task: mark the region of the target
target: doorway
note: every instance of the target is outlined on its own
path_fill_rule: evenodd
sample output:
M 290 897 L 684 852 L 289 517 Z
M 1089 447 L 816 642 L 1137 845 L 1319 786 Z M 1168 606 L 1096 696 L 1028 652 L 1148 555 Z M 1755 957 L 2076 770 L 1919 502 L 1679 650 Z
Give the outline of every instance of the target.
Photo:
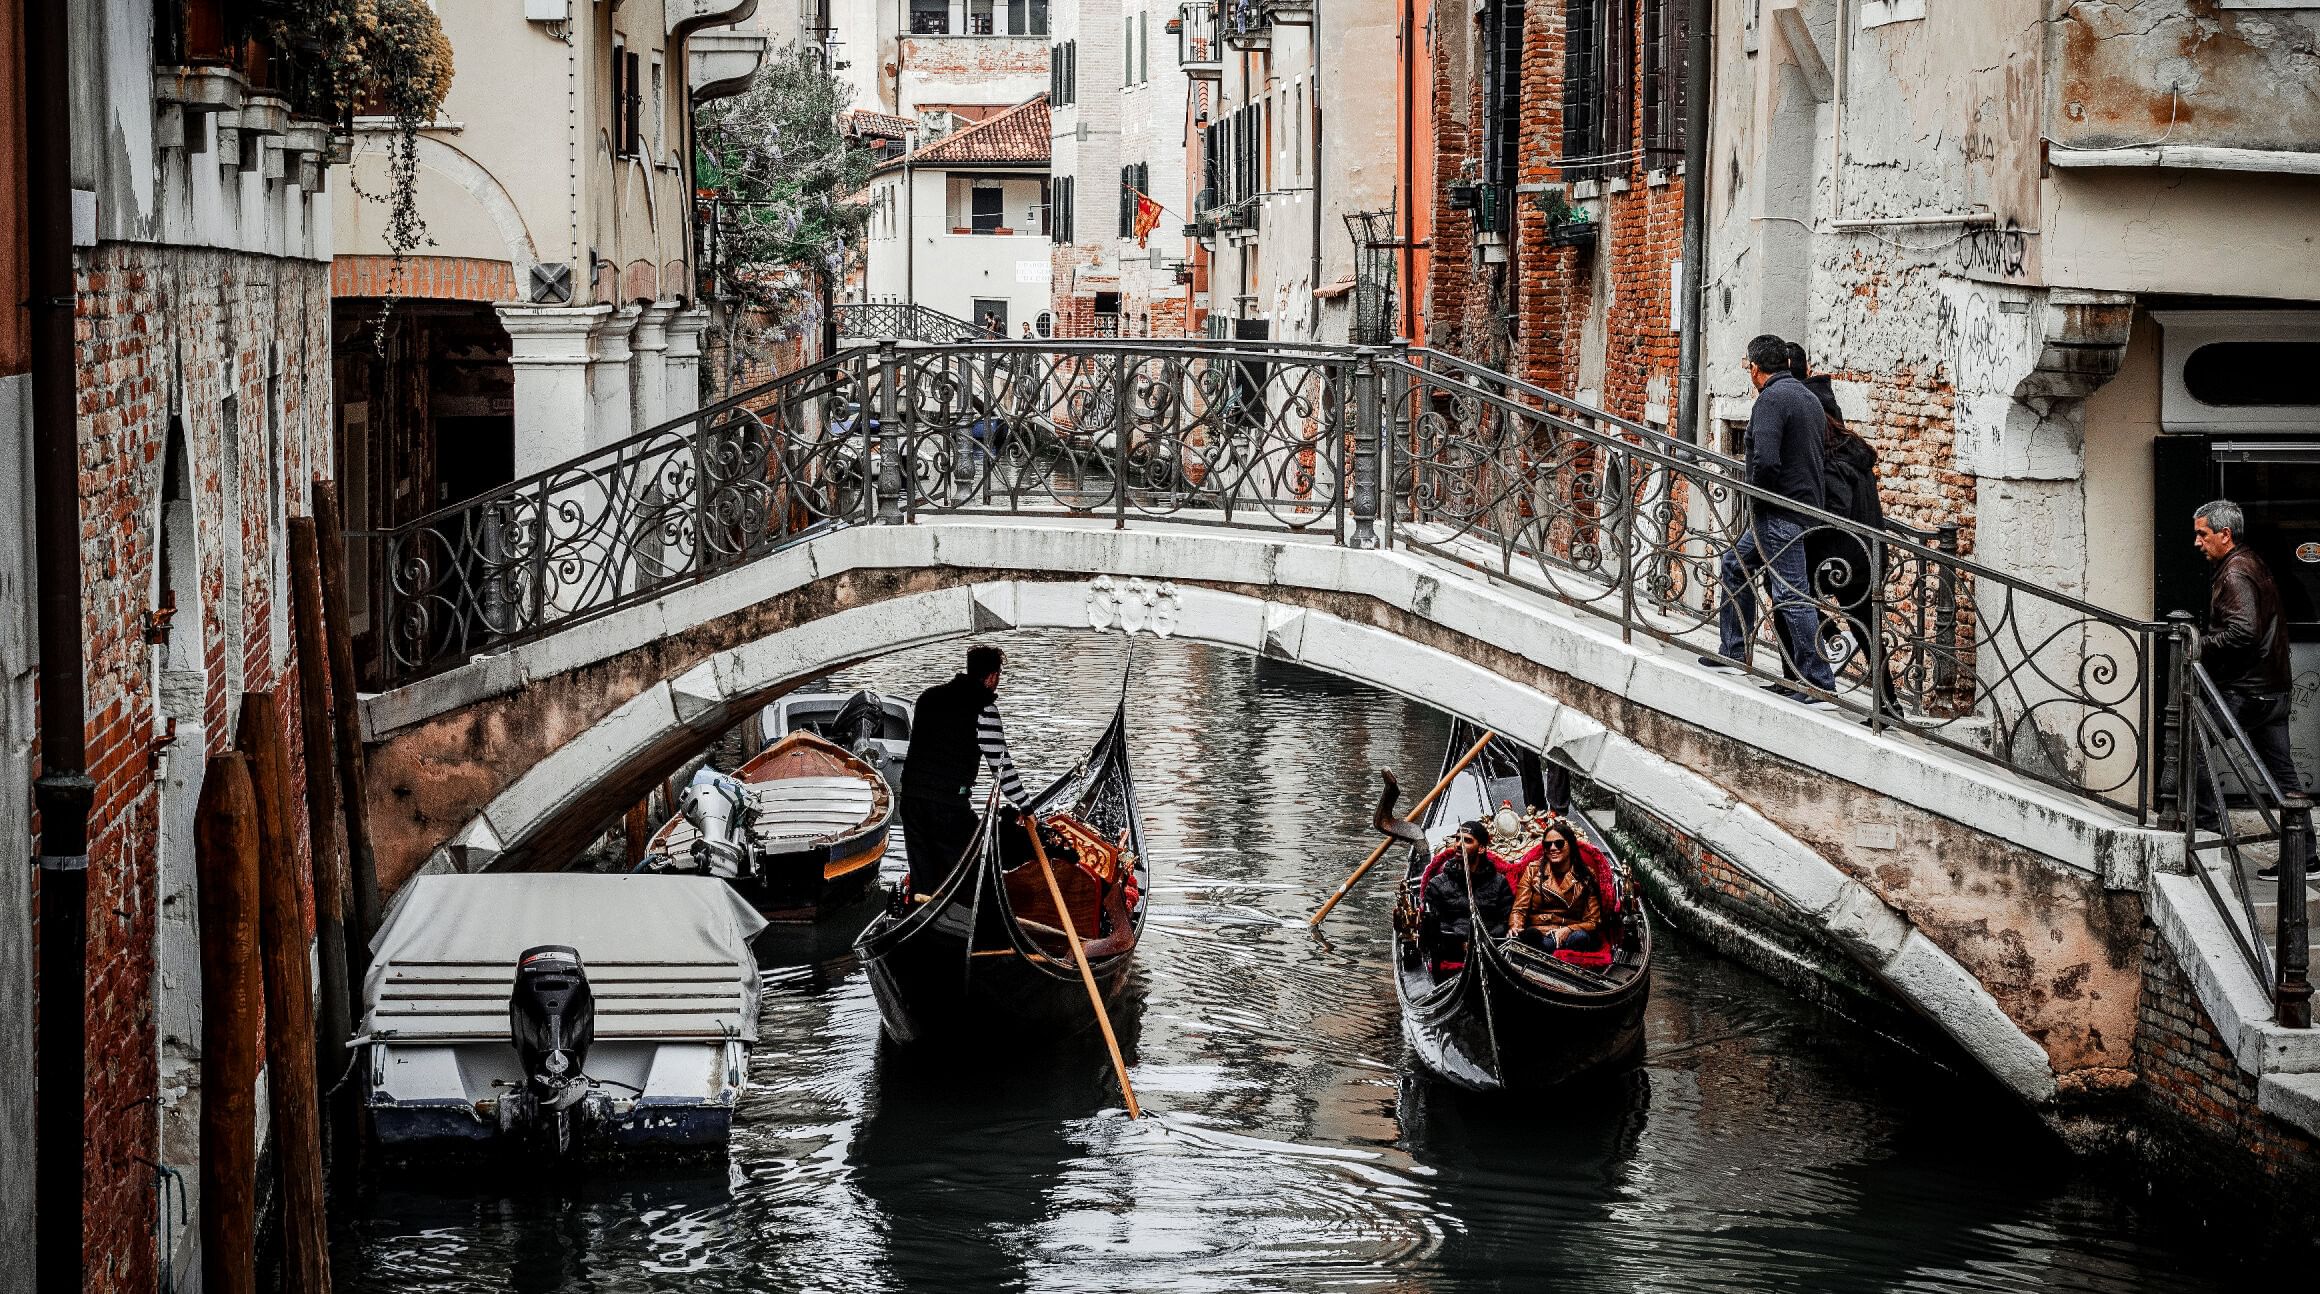
M 977 298 L 972 301 L 972 321 L 978 325 L 986 327 L 1002 338 L 1009 335 L 1009 302 L 1004 299 L 993 299 Z

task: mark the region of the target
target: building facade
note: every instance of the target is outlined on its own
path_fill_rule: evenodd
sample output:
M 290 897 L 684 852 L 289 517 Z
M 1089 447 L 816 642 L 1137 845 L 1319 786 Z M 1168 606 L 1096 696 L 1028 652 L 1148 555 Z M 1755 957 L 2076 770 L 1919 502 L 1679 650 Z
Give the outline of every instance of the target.
M 384 529 L 630 435 L 698 407 L 700 341 L 709 313 L 698 301 L 692 110 L 696 102 L 745 87 L 769 44 L 748 0 L 634 0 L 619 6 L 573 3 L 447 6 L 441 19 L 460 65 L 490 71 L 457 80 L 435 122 L 418 133 L 414 172 L 425 243 L 396 255 L 390 209 L 377 201 L 341 203 L 334 232 L 335 378 L 349 528 Z M 393 122 L 357 116 L 352 160 L 341 170 L 345 187 L 371 195 L 389 192 Z M 375 656 L 375 574 L 359 551 L 350 570 L 361 654 Z M 509 102 L 540 105 L 538 113 L 507 112 Z
M 303 766 L 287 588 L 287 520 L 309 511 L 313 478 L 333 476 L 329 384 L 332 185 L 327 106 L 300 99 L 293 58 L 215 0 L 76 0 L 68 6 L 70 102 L 26 108 L 21 7 L 0 3 L 0 178 L 0 461 L 0 487 L 30 501 L 28 397 L 42 377 L 26 354 L 25 279 L 27 118 L 70 136 L 75 327 L 72 434 L 79 445 L 86 770 L 95 785 L 89 820 L 85 1091 L 45 1094 L 84 1108 L 83 1200 L 41 1200 L 42 1210 L 80 1207 L 85 1289 L 140 1291 L 187 1279 L 198 1259 L 166 1173 L 197 1186 L 202 991 L 194 914 L 192 817 L 207 757 L 231 747 L 244 694 L 279 691 L 295 778 Z M 22 1135 L 30 1064 L 29 868 L 0 876 L 0 976 L 0 1286 L 30 1289 L 31 1149 Z M 0 666 L 9 717 L 0 762 L 24 786 L 38 760 L 31 709 L 30 512 L 55 500 L 20 507 L 0 546 Z M 18 858 L 37 853 L 22 797 L 10 797 L 0 820 Z
M 865 237 L 864 295 L 869 302 L 911 304 L 981 325 L 992 321 L 1003 335 L 1019 336 L 1025 323 L 1034 325 L 1049 306 L 1049 168 L 1052 125 L 1046 96 L 1041 95 L 876 164 L 869 187 L 871 218 Z
M 1185 62 L 1194 53 L 1213 60 L 1213 49 L 1183 43 L 1180 7 L 1155 0 L 1078 0 L 1057 6 L 1050 62 L 1055 121 L 1055 198 L 1062 235 L 1056 237 L 1051 308 L 1056 336 L 1181 337 L 1192 331 L 1192 277 L 1184 233 L 1189 207 L 1187 148 L 1192 119 L 1205 103 L 1209 82 L 1194 83 Z M 1138 194 L 1159 204 L 1159 223 L 1141 242 L 1132 235 Z

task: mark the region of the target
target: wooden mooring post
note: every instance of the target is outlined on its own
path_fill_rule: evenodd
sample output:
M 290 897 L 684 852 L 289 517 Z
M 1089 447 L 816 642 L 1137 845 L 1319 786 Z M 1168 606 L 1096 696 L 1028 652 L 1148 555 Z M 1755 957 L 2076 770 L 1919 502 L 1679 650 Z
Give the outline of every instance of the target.
M 262 997 L 260 965 L 259 814 L 247 757 L 238 751 L 209 757 L 197 808 L 196 852 L 202 1009 L 200 1160 L 200 1221 L 204 1291 L 208 1294 L 255 1294 L 256 1086 L 259 1067 L 258 1031 Z
M 323 617 L 329 664 L 331 701 L 339 740 L 335 744 L 352 889 L 355 931 L 363 948 L 377 931 L 381 918 L 376 862 L 367 820 L 365 757 L 352 646 L 350 615 L 345 603 L 348 588 L 341 509 L 334 481 L 318 478 L 313 483 L 313 512 L 317 534 Z
M 293 517 L 289 525 L 292 620 L 299 673 L 300 723 L 318 955 L 321 982 L 316 1017 L 316 1075 L 322 1091 L 329 1092 L 349 1063 L 347 1049 L 362 976 L 367 969 L 367 947 L 349 930 L 349 878 L 338 789 L 316 527 L 311 517 Z M 330 1167 L 351 1150 L 358 1135 L 352 1100 L 323 1098 Z
M 280 1176 L 284 1246 L 281 1288 L 285 1294 L 327 1294 L 329 1283 L 321 1156 L 321 1127 L 314 1047 L 314 1006 L 304 905 L 299 883 L 302 868 L 295 842 L 293 800 L 284 715 L 275 693 L 253 692 L 244 695 L 236 744 L 248 760 L 257 803 L 259 831 L 260 962 L 262 969 L 269 1104 L 275 1165 Z

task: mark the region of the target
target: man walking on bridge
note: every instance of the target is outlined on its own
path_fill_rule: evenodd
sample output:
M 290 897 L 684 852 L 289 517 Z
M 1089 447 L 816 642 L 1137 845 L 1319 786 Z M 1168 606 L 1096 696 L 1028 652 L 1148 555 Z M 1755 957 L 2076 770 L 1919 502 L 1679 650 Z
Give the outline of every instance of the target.
M 1833 672 L 1819 650 L 1818 617 L 1810 592 L 1804 537 L 1808 522 L 1802 515 L 1765 500 L 1750 498 L 1751 523 L 1721 560 L 1720 655 L 1700 657 L 1703 666 L 1737 672 L 1748 658 L 1757 623 L 1757 595 L 1752 583 L 1759 572 L 1767 572 L 1777 637 L 1789 664 L 1804 682 L 1823 693 L 1834 691 Z M 1775 496 L 1819 508 L 1825 505 L 1823 450 L 1827 419 L 1818 399 L 1791 371 L 1787 343 L 1769 334 L 1756 337 L 1748 345 L 1745 367 L 1758 392 L 1746 435 L 1745 467 L 1749 483 Z M 1781 694 L 1822 709 L 1831 705 L 1823 696 L 1782 687 Z
M 922 692 L 917 699 L 903 777 L 901 811 L 911 865 L 912 888 L 920 894 L 936 894 L 956 868 L 973 839 L 977 817 L 973 792 L 980 762 L 988 765 L 1001 796 L 1017 809 L 1028 810 L 1030 800 L 1009 753 L 996 701 L 1004 655 L 997 647 L 977 646 L 968 650 L 965 671 Z
M 2276 584 L 2261 557 L 2237 541 L 2245 528 L 2244 510 L 2230 500 L 2216 500 L 2194 511 L 2194 542 L 2212 566 L 2206 636 L 2201 646 L 2202 662 L 2261 763 L 2282 792 L 2292 794 L 2304 789 L 2292 760 L 2290 725 L 2292 679 L 2287 629 Z M 2220 812 L 2208 780 L 2202 776 L 2197 789 L 2199 826 L 2220 826 Z M 2307 871 L 2320 871 L 2320 858 L 2306 841 Z M 2277 865 L 2259 871 L 2264 880 L 2277 878 Z

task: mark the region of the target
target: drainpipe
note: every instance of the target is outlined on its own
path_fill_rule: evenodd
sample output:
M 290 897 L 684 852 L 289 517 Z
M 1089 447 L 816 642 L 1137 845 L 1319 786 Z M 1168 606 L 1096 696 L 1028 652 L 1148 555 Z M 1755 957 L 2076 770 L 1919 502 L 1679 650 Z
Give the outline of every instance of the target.
M 1311 259 L 1309 271 L 1309 291 L 1317 291 L 1323 286 L 1321 282 L 1323 217 L 1322 200 L 1324 181 L 1322 130 L 1324 118 L 1322 103 L 1322 48 L 1321 5 L 1317 2 L 1310 13 L 1308 27 L 1311 61 L 1311 154 L 1312 168 Z M 1308 309 L 1313 310 L 1314 336 L 1318 339 L 1319 317 L 1318 298 L 1309 297 Z
M 1706 241 L 1705 218 L 1710 183 L 1708 149 L 1710 95 L 1712 88 L 1712 0 L 1687 0 L 1686 105 L 1684 164 L 1684 210 L 1681 249 L 1683 274 L 1679 348 L 1678 437 L 1684 443 L 1699 444 L 1704 392 L 1699 391 L 1703 341 Z
M 94 785 L 86 774 L 79 451 L 77 441 L 68 5 L 33 3 L 23 6 L 23 79 L 26 127 L 32 412 L 40 706 L 41 772 L 32 789 L 39 818 L 39 924 L 36 1284 L 42 1294 L 77 1294 L 83 1287 L 84 1150 L 85 1146 L 87 826 Z

